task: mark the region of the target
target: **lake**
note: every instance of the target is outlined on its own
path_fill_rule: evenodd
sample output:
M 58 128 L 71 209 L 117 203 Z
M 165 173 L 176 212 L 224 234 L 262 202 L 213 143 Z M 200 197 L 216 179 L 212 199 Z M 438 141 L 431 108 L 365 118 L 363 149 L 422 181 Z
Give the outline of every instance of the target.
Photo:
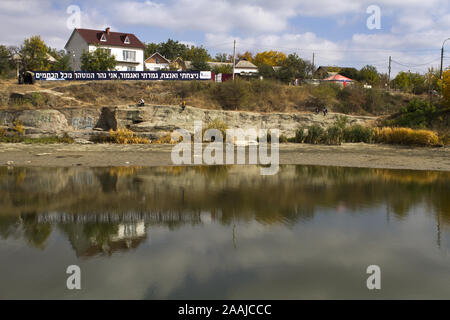
M 35 168 L 0 167 L 0 299 L 108 299 L 383 299 L 450 298 L 450 172 L 443 172 L 283 165 L 276 176 L 261 176 L 258 166 L 236 166 L 187 167 Z M 68 290 L 66 268 L 75 264 L 81 268 L 81 290 Z M 369 290 L 366 284 L 369 265 L 378 265 L 381 271 L 381 290 Z

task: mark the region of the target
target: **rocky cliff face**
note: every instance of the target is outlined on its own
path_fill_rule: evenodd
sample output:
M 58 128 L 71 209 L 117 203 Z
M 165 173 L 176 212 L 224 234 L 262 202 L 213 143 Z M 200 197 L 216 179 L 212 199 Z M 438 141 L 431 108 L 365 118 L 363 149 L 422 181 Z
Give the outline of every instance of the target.
M 112 106 L 100 108 L 70 108 L 54 110 L 6 110 L 0 111 L 0 126 L 11 127 L 15 121 L 20 121 L 24 126 L 26 134 L 35 136 L 50 135 L 59 135 L 65 132 L 74 137 L 90 138 L 102 131 L 126 127 L 144 136 L 153 137 L 158 137 L 179 128 L 194 132 L 194 121 L 199 120 L 205 124 L 212 120 L 218 119 L 226 123 L 229 128 L 279 129 L 281 134 L 287 137 L 293 137 L 298 127 L 316 124 L 326 127 L 334 123 L 340 114 L 330 113 L 325 117 L 321 114 L 305 113 L 259 113 L 235 111 L 209 110 L 189 107 L 183 110 L 178 106 L 146 106 L 142 107 L 130 106 Z M 347 116 L 350 124 L 372 125 L 375 121 L 376 117 L 356 116 Z

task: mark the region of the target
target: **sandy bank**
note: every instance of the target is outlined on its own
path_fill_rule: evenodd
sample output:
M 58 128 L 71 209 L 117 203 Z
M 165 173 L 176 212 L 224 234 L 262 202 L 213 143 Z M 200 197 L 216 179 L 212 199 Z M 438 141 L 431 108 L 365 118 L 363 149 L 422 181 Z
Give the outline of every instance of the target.
M 64 167 L 79 166 L 94 167 L 117 166 L 165 166 L 172 165 L 171 152 L 173 145 L 123 145 L 101 144 L 81 145 L 77 144 L 69 145 L 60 144 L 52 145 L 0 144 L 0 165 L 5 166 L 9 164 L 16 166 L 51 167 Z M 450 171 L 450 147 L 436 148 L 416 148 L 382 145 L 356 144 L 348 143 L 341 146 L 333 146 L 298 144 L 280 144 L 280 164 L 300 164 L 334 166 L 379 168 Z

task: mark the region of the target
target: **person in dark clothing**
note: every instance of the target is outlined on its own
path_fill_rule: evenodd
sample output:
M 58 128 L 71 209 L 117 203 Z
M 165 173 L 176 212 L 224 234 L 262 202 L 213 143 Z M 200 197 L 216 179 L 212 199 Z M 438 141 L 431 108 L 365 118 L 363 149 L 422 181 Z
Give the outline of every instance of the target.
M 323 109 L 323 113 L 324 117 L 327 115 L 328 111 L 326 107 Z
M 184 111 L 186 107 L 186 101 L 183 100 L 181 108 L 182 108 L 182 111 Z
M 315 114 L 318 115 L 320 111 L 318 106 L 317 108 L 316 106 L 315 110 Z

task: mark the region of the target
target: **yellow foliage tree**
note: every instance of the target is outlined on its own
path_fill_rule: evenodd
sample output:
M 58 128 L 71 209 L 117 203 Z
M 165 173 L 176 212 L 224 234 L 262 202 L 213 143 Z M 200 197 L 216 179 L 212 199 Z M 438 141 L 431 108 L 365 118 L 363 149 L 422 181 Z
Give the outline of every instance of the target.
M 255 56 L 253 63 L 259 66 L 265 64 L 273 66 L 280 66 L 286 60 L 286 56 L 283 52 L 275 51 L 271 51 L 266 51 L 258 53 Z
M 444 102 L 446 105 L 446 106 L 450 107 L 450 68 L 443 73 L 443 94 Z
M 239 60 L 243 60 L 244 59 L 250 62 L 254 61 L 253 60 L 253 56 L 251 52 L 247 51 L 246 52 L 242 54 L 240 53 L 239 52 L 237 56 Z

